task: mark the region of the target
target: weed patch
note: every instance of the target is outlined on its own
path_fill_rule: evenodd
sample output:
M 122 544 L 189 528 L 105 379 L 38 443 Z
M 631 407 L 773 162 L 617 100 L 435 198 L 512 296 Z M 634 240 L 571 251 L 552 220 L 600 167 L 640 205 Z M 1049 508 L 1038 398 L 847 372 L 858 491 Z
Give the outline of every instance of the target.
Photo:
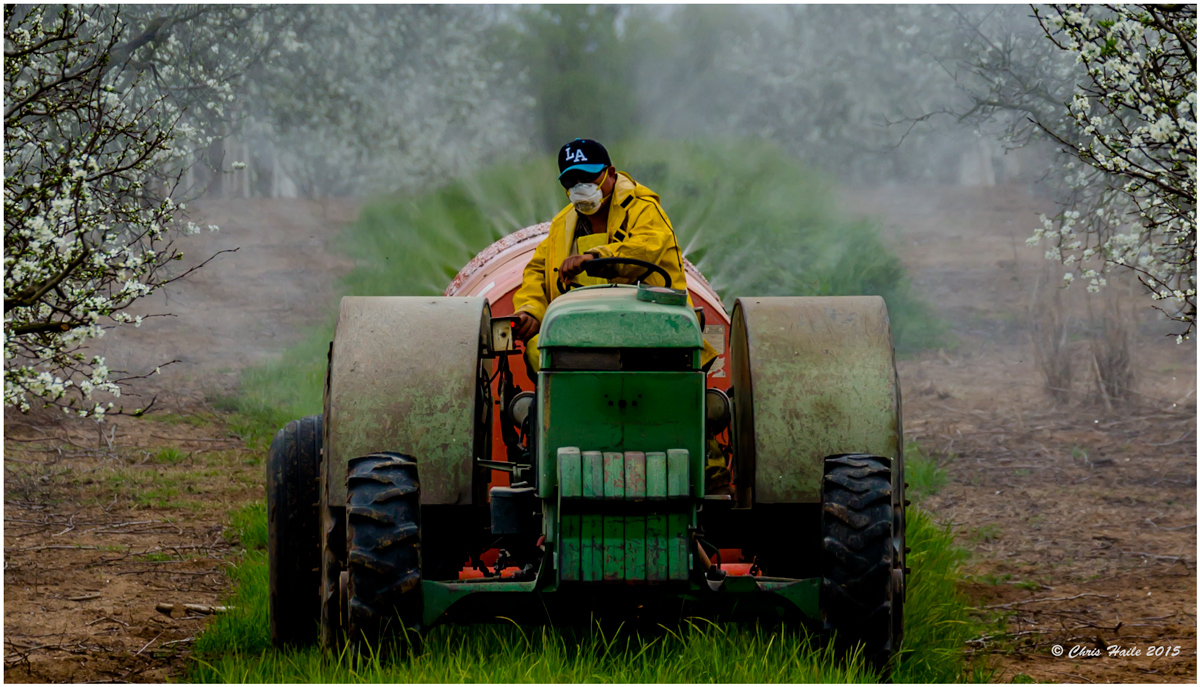
M 197 414 L 189 414 L 185 415 L 169 413 L 162 413 L 152 412 L 142 416 L 145 420 L 157 422 L 170 426 L 184 424 L 195 427 L 207 427 L 213 424 L 212 420 Z
M 946 472 L 933 457 L 926 454 L 918 442 L 910 441 L 905 444 L 905 478 L 908 485 L 908 491 L 916 499 L 937 494 L 948 482 L 948 476 Z
M 993 541 L 999 538 L 1002 532 L 1000 526 L 993 523 L 985 525 L 975 529 L 971 536 L 972 543 L 984 543 Z
M 190 456 L 190 453 L 186 453 L 175 447 L 163 447 L 154 456 L 154 462 L 167 465 L 176 465 L 182 462 Z

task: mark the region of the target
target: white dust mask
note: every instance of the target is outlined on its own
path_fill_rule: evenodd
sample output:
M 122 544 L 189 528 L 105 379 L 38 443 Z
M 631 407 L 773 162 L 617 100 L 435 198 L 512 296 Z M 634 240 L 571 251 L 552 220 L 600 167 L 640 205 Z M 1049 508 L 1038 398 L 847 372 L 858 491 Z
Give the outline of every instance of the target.
M 607 170 L 598 184 L 590 183 L 578 183 L 568 191 L 568 197 L 578 212 L 585 215 L 595 214 L 603 204 L 604 198 L 601 188 L 607 178 Z
M 577 211 L 582 214 L 589 215 L 595 214 L 601 207 L 604 197 L 600 187 L 591 183 L 580 183 L 570 189 L 568 196 Z

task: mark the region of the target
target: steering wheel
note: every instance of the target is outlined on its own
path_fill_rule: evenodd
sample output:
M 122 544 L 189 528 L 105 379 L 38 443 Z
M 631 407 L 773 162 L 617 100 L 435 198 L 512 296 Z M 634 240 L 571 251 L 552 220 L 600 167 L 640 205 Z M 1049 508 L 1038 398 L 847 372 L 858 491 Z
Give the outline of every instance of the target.
M 646 261 L 630 258 L 614 257 L 612 258 L 595 258 L 583 263 L 583 271 L 590 276 L 597 276 L 594 272 L 610 266 L 621 265 L 630 265 L 647 268 L 645 272 L 638 277 L 634 282 L 643 282 L 650 275 L 656 273 L 663 277 L 666 288 L 671 288 L 672 280 L 669 274 L 659 265 Z M 575 282 L 563 283 L 560 274 L 559 282 L 560 290 L 565 293 L 575 288 L 583 286 Z

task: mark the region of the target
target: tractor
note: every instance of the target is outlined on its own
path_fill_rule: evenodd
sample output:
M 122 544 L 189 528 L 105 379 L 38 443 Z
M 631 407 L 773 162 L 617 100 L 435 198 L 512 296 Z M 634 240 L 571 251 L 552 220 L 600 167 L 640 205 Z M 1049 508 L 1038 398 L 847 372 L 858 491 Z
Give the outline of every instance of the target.
M 343 297 L 325 376 L 323 413 L 290 422 L 274 436 L 267 460 L 271 639 L 278 645 L 404 642 L 439 624 L 512 620 L 537 624 L 582 616 L 632 617 L 662 613 L 734 622 L 801 622 L 831 632 L 847 645 L 862 644 L 870 662 L 885 667 L 901 641 L 906 581 L 904 466 L 899 388 L 886 306 L 880 297 L 741 297 L 729 313 L 699 271 L 687 262 L 688 290 L 642 284 L 576 287 L 553 301 L 542 320 L 537 371 L 527 364 L 513 331 L 512 298 L 530 254 L 549 228 L 545 223 L 510 234 L 475 257 L 440 297 Z M 706 466 L 728 467 L 721 489 L 706 483 Z M 720 355 L 702 369 L 700 351 L 707 340 Z

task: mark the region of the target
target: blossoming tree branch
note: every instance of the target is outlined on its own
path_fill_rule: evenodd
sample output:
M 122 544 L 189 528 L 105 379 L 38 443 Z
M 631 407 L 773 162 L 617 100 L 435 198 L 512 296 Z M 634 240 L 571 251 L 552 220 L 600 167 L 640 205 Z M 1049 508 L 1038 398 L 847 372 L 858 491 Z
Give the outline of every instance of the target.
M 1036 121 L 1037 125 L 1078 162 L 1067 179 L 1074 192 L 1068 206 L 1055 218 L 1045 218 L 1030 243 L 1047 242 L 1047 257 L 1059 259 L 1071 269 L 1063 279 L 1069 284 L 1077 275 L 1088 280 L 1090 291 L 1105 285 L 1104 270 L 1114 267 L 1132 269 L 1165 314 L 1182 325 L 1178 341 L 1193 335 L 1196 315 L 1196 5 L 1055 5 L 1047 9 L 1034 7 L 1034 15 L 1050 41 L 1061 50 L 1075 54 L 1086 75 L 1077 81 L 1061 122 Z M 1098 261 L 1101 269 L 1084 266 Z
M 157 16 L 152 8 L 5 5 L 5 19 L 5 194 L 4 317 L 5 405 L 27 411 L 35 400 L 81 416 L 101 416 L 114 408 L 91 399 L 99 390 L 119 397 L 122 380 L 98 357 L 81 352 L 82 346 L 112 326 L 141 323 L 143 317 L 126 312 L 133 303 L 196 269 L 170 272 L 166 267 L 183 256 L 174 246 L 174 235 L 199 231 L 178 214 L 186 207 L 173 199 L 195 148 L 209 144 L 218 133 L 239 67 L 255 60 L 267 46 L 269 33 L 261 15 L 246 9 L 177 6 Z M 235 26 L 247 26 L 237 50 L 230 50 L 226 38 Z

